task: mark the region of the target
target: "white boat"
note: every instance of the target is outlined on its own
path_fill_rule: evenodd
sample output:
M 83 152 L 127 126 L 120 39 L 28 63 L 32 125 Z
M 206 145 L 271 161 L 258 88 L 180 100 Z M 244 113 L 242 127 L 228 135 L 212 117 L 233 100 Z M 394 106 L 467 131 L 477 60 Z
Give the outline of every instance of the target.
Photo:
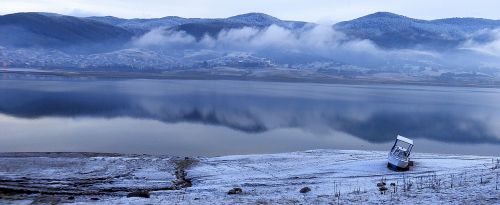
M 401 171 L 407 170 L 409 169 L 410 161 L 410 153 L 414 145 L 412 140 L 402 136 L 398 135 L 394 144 L 388 156 L 388 167 L 394 170 Z

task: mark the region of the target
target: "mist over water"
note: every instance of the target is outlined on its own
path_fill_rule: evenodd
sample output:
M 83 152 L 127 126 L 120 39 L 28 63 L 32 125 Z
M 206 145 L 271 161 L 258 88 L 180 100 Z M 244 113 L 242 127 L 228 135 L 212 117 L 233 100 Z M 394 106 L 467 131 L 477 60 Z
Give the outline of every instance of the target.
M 349 85 L 224 81 L 128 80 L 120 81 L 50 81 L 0 80 L 0 127 L 1 151 L 83 151 L 195 155 L 214 155 L 281 152 L 323 148 L 332 149 L 347 149 L 388 150 L 397 133 L 412 138 L 416 141 L 415 150 L 421 152 L 436 152 L 496 155 L 500 142 L 500 90 L 491 88 L 429 87 L 418 86 L 380 85 Z

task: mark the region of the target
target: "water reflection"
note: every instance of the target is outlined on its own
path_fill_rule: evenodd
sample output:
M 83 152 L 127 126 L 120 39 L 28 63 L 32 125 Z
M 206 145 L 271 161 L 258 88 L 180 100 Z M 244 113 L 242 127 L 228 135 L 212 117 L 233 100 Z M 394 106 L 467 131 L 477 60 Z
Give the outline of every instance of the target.
M 264 136 L 294 143 L 299 142 L 271 134 L 286 129 L 298 130 L 304 135 L 309 136 L 312 148 L 321 143 L 312 138 L 344 135 L 345 139 L 351 136 L 373 143 L 390 143 L 397 133 L 419 139 L 424 139 L 461 144 L 490 144 L 496 146 L 500 144 L 499 116 L 500 112 L 500 93 L 498 89 L 401 86 L 363 86 L 222 81 L 165 81 L 143 80 L 115 81 L 39 81 L 1 80 L 0 85 L 0 113 L 18 118 L 38 120 L 48 117 L 54 117 L 61 120 L 71 118 L 84 119 L 89 122 L 98 119 L 119 119 L 126 118 L 164 122 L 165 126 L 153 128 L 164 132 L 172 130 L 171 122 L 190 125 L 192 129 L 205 129 L 205 135 L 210 135 L 210 130 L 206 126 L 224 127 L 234 131 L 217 131 L 218 135 L 226 136 L 229 141 L 237 139 L 229 137 L 241 133 L 248 137 Z M 183 135 L 189 131 L 176 130 L 176 135 Z M 70 131 L 66 135 L 76 135 L 77 130 Z M 108 129 L 122 130 L 119 126 Z M 26 127 L 36 126 L 27 122 Z

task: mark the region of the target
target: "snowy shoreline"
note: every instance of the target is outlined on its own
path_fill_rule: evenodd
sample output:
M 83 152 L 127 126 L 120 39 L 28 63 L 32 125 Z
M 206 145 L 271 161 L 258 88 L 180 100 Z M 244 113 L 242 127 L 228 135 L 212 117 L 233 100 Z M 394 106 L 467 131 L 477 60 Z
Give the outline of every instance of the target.
M 163 156 L 80 153 L 0 153 L 0 204 L 30 204 L 67 203 L 86 204 L 90 203 L 105 204 L 307 204 L 373 204 L 386 203 L 409 204 L 500 204 L 500 183 L 498 177 L 500 173 L 499 156 L 482 156 L 415 153 L 412 158 L 416 164 L 409 172 L 395 172 L 386 168 L 387 152 L 344 150 L 314 150 L 309 151 L 277 154 L 239 155 L 216 157 L 196 157 L 190 158 Z M 242 192 L 228 195 L 228 191 L 234 188 L 241 188 Z M 306 193 L 298 192 L 306 186 L 311 190 Z M 380 191 L 386 189 L 385 193 Z

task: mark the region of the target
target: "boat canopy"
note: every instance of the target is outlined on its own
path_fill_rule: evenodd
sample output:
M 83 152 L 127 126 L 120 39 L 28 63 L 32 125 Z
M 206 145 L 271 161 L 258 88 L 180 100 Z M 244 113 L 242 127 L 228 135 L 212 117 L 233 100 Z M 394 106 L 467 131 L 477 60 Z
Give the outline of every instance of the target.
M 413 145 L 413 140 L 407 138 L 400 135 L 398 135 L 397 138 L 397 140 L 405 142 L 409 144 Z

